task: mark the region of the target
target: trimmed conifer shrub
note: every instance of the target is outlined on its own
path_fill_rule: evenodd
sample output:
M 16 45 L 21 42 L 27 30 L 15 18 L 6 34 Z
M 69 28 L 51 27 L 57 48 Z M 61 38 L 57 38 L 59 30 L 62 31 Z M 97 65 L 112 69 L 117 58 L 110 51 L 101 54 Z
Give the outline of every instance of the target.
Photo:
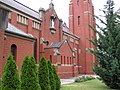
M 28 56 L 26 56 L 23 62 L 21 70 L 21 90 L 41 90 L 39 84 L 38 83 L 36 71 L 35 61 L 33 60 L 36 60 L 32 57 L 31 56 L 30 60 Z
M 4 72 L 2 78 L 2 85 L 1 90 L 20 90 L 20 82 L 18 72 L 16 63 L 14 59 L 13 60 L 13 55 L 10 53 L 8 57 L 7 62 L 4 68 Z
M 34 61 L 36 61 L 34 57 L 32 55 L 29 60 L 30 60 L 31 68 L 33 68 L 34 72 L 37 73 L 36 70 L 37 72 L 36 68 L 36 64 L 35 66 L 36 62 Z
M 43 56 L 40 60 L 38 70 L 38 75 L 39 83 L 41 87 L 41 90 L 51 90 L 49 78 L 49 72 L 48 68 L 47 63 L 44 57 Z
M 32 67 L 36 75 L 35 78 L 36 76 L 36 80 L 35 80 L 37 84 L 38 88 L 37 90 L 41 90 L 41 88 L 39 84 L 38 76 L 36 66 L 36 62 L 34 61 L 36 61 L 34 57 L 32 55 L 30 58 L 31 69 Z
M 51 61 L 48 61 L 48 65 L 49 73 L 49 78 L 50 82 L 51 90 L 56 90 L 56 83 L 55 78 L 53 72 L 52 65 Z
M 56 84 L 56 90 L 60 90 L 61 84 L 60 79 L 57 73 L 56 69 L 54 65 L 52 65 L 53 73 L 55 78 Z

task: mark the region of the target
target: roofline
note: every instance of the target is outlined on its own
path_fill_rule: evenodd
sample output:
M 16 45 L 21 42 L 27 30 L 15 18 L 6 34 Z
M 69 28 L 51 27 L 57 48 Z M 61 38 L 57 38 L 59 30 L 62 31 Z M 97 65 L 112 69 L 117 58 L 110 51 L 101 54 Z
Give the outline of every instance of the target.
M 67 41 L 69 48 L 71 49 L 72 53 L 73 51 L 67 39 L 65 40 Z
M 21 3 L 16 0 L 12 0 L 18 3 L 27 8 L 37 13 L 38 13 L 38 12 L 31 8 Z
M 53 8 L 54 11 L 57 18 L 59 19 L 59 18 L 55 9 Z M 45 10 L 45 13 L 49 12 L 50 9 L 51 11 L 51 8 L 47 8 L 49 9 Z
M 60 46 L 61 47 L 56 47 L 52 48 L 48 47 L 50 48 L 43 48 L 46 49 L 56 49 L 54 48 L 60 49 L 63 44 L 65 41 L 66 41 L 71 51 L 73 52 L 73 51 L 67 39 L 64 39 L 64 41 Z
M 32 40 L 36 40 L 36 38 L 23 35 L 13 32 L 5 30 L 5 33 L 9 33 L 15 35 L 21 36 L 25 38 L 28 38 Z
M 76 36 L 73 34 L 71 34 L 62 30 L 64 32 L 77 38 L 80 39 L 80 37 Z
M 14 7 L 12 7 L 12 6 L 7 4 L 0 1 L 0 3 L 1 3 L 11 8 L 23 13 L 29 16 L 38 20 L 42 22 L 42 20 L 35 17 L 26 13 L 23 11 L 19 10 Z M 33 11 L 34 12 L 39 14 L 40 13 L 31 8 L 15 0 L 12 0 L 19 4 Z M 8 8 L 8 10 L 9 10 L 9 9 Z

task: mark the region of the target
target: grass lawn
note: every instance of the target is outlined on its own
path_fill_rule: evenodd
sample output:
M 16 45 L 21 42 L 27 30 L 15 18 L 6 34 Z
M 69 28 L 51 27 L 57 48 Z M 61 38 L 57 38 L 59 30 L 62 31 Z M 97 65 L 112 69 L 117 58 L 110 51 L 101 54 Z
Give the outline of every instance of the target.
M 0 79 L 0 90 L 1 90 L 1 86 L 2 82 Z
M 114 89 L 109 89 L 106 85 L 105 87 L 104 83 L 100 83 L 102 82 L 97 79 L 93 79 L 95 80 L 90 80 L 85 82 L 77 83 L 70 84 L 66 85 L 62 85 L 62 86 L 60 90 L 116 90 Z

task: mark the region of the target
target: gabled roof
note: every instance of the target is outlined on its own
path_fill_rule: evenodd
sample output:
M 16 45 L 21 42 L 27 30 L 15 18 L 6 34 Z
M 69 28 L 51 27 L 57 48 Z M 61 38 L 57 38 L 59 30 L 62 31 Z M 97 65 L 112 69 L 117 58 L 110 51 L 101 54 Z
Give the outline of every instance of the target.
M 24 13 L 28 15 L 37 19 L 41 19 L 39 17 L 39 13 L 36 11 L 26 6 L 15 0 L 0 0 L 0 3 L 2 3 L 9 6 L 10 7 L 11 7 Z
M 60 48 L 65 41 L 65 40 L 60 41 L 62 42 L 57 42 L 52 44 L 49 48 Z
M 72 49 L 68 41 L 66 40 L 68 39 L 65 39 L 59 42 L 54 43 L 49 47 L 50 49 L 55 48 L 60 49 L 61 46 L 66 42 L 68 45 L 71 51 L 72 51 Z
M 9 23 L 8 24 L 8 28 L 4 31 L 6 32 L 15 34 L 19 35 L 33 39 L 36 39 L 30 34 L 28 34 L 23 31 L 19 29 L 13 25 Z

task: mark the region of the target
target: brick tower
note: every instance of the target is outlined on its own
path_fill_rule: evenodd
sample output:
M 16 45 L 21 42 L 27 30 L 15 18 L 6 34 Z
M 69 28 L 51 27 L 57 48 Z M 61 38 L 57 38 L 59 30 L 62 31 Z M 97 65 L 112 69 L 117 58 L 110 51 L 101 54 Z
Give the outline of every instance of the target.
M 70 31 L 74 34 L 75 34 L 80 37 L 80 48 L 79 46 L 80 50 L 79 48 L 80 54 L 80 56 L 78 62 L 79 60 L 79 73 L 82 74 L 93 74 L 93 69 L 92 71 L 93 65 L 94 61 L 95 63 L 95 58 L 91 53 L 87 52 L 87 49 L 90 48 L 95 49 L 95 48 L 87 39 L 87 38 L 92 39 L 92 37 L 95 37 L 96 39 L 96 34 L 90 29 L 88 25 L 90 25 L 94 27 L 95 27 L 94 23 L 95 21 L 94 17 L 92 15 L 94 14 L 94 10 L 92 2 L 92 0 L 71 0 L 69 6 L 69 25 Z

